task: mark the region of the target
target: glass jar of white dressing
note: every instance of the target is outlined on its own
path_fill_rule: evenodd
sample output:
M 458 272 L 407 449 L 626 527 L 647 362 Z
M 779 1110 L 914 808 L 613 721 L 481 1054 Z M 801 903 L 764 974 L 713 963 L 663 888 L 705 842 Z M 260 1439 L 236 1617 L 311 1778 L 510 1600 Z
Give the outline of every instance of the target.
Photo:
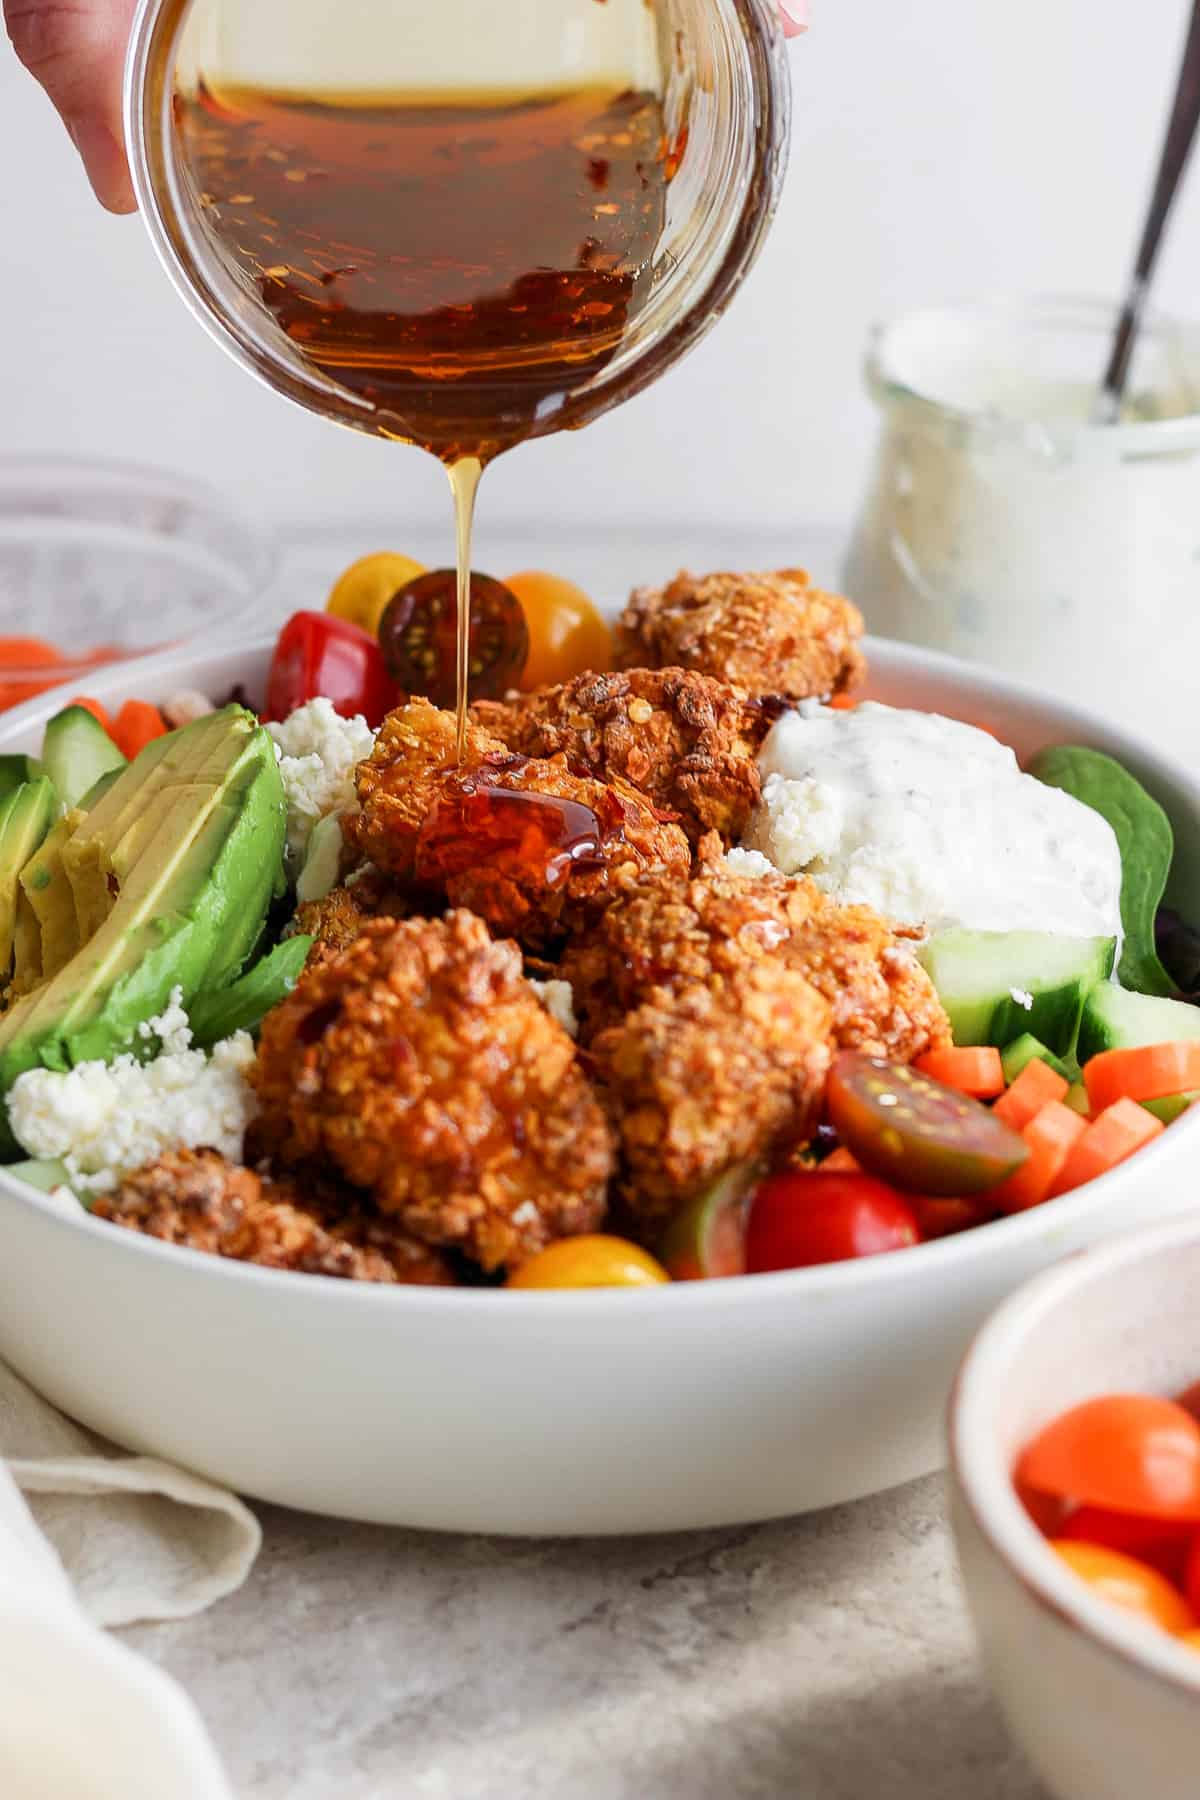
M 1195 691 L 1200 657 L 1200 332 L 1159 319 L 1144 327 L 1121 420 L 1112 426 L 1092 423 L 1091 413 L 1114 322 L 1114 309 L 1102 303 L 1050 299 L 983 304 L 914 314 L 876 332 L 868 356 L 867 381 L 883 415 L 883 431 L 870 483 L 848 554 L 845 582 L 876 632 L 984 662 L 1069 698 L 1087 701 L 1177 752 L 1200 747 L 1200 709 Z

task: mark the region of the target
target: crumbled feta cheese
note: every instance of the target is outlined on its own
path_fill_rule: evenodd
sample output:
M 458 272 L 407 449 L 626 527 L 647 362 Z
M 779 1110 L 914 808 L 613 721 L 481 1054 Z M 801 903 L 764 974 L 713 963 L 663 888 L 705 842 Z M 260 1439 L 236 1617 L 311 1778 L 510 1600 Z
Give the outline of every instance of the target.
M 1121 858 L 1115 835 L 1105 818 L 1071 796 L 1022 773 L 1013 751 L 979 729 L 936 715 L 865 703 L 850 712 L 812 706 L 785 714 L 774 726 L 762 750 L 763 797 L 744 842 L 786 875 L 806 874 L 839 902 L 865 904 L 898 921 L 936 931 L 958 926 L 981 931 L 1031 930 L 1082 936 L 1118 936 L 1120 929 Z
M 777 874 L 778 872 L 768 858 L 758 850 L 736 847 L 727 852 L 724 860 L 727 867 L 734 874 L 750 877 Z
M 246 1077 L 255 1055 L 252 1037 L 243 1031 L 215 1045 L 210 1055 L 191 1048 L 191 1033 L 176 989 L 163 1016 L 138 1027 L 141 1038 L 158 1037 L 163 1051 L 149 1064 L 130 1054 L 119 1055 L 111 1064 L 87 1062 L 64 1074 L 37 1068 L 18 1077 L 9 1095 L 9 1116 L 16 1139 L 32 1157 L 62 1159 L 75 1190 L 99 1192 L 113 1190 L 125 1174 L 176 1148 L 212 1147 L 234 1162 L 242 1158 L 244 1135 L 258 1108 Z
M 1031 992 L 1013 987 L 1010 991 L 1010 996 L 1014 1003 L 1028 1011 L 1032 1010 L 1034 1003 L 1034 997 Z
M 574 1038 L 578 1036 L 579 1026 L 573 1003 L 573 991 L 568 981 L 553 979 L 544 981 L 531 979 L 530 984 L 543 1005 L 553 1018 Z
M 340 716 L 326 697 L 307 702 L 282 722 L 267 724 L 276 745 L 288 810 L 288 856 L 296 866 L 302 862 L 310 834 L 318 820 L 332 813 L 349 813 L 358 810 L 353 776 L 357 765 L 371 754 L 375 736 L 362 715 L 347 719 Z

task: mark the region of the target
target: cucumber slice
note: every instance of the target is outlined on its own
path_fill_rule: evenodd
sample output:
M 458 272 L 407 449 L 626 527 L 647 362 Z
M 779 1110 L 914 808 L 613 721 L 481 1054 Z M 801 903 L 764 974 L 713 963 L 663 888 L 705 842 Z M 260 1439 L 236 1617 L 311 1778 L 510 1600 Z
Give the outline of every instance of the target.
M 1072 1054 L 1082 1009 L 1088 993 L 1111 974 L 1117 945 L 1114 938 L 1086 938 L 1028 932 L 976 932 L 958 929 L 936 935 L 918 953 L 948 1014 L 956 1044 L 1004 1047 L 1023 1034 L 1032 1035 L 1059 1057 Z
M 1096 988 L 1086 999 L 1080 1028 L 1078 1052 L 1081 1063 L 1106 1050 L 1200 1039 L 1200 1007 L 1170 999 L 1140 994 L 1106 983 Z
M 1024 1068 L 1034 1060 L 1041 1060 L 1070 1084 L 1077 1079 L 1078 1071 L 1073 1064 L 1060 1058 L 1031 1033 L 1026 1032 L 1005 1048 L 1001 1056 L 1002 1067 L 1006 1084 L 1012 1085 Z
M 0 755 L 0 800 L 25 783 L 36 779 L 41 772 L 39 765 L 30 757 L 18 754 Z
M 8 1165 L 5 1172 L 14 1178 L 47 1193 L 61 1187 L 70 1187 L 70 1177 L 64 1163 L 57 1159 L 32 1159 Z
M 76 807 L 106 773 L 124 768 L 128 762 L 91 712 L 81 706 L 69 706 L 46 723 L 42 764 L 65 808 Z

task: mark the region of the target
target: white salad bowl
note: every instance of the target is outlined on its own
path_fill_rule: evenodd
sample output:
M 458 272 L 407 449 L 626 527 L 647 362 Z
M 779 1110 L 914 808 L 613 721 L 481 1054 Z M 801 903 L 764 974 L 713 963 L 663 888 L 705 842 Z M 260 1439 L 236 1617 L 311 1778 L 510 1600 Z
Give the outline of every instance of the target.
M 763 1519 L 846 1501 L 939 1467 L 945 1394 L 965 1345 L 998 1300 L 1061 1255 L 1133 1225 L 1191 1209 L 1200 1119 L 1186 1116 L 1133 1159 L 1087 1188 L 1025 1214 L 925 1247 L 835 1266 L 637 1291 L 533 1292 L 373 1287 L 246 1266 L 165 1245 L 94 1220 L 0 1173 L 0 1355 L 67 1412 L 124 1446 L 174 1460 L 253 1496 L 323 1513 L 423 1527 L 519 1534 L 589 1534 L 680 1529 Z M 883 643 L 869 645 L 873 697 L 970 719 L 992 728 L 1024 755 L 1051 742 L 1084 741 L 1112 751 L 1151 787 L 1175 819 L 1178 894 L 1200 894 L 1200 784 L 1101 722 L 943 657 Z M 165 699 L 184 686 L 222 697 L 236 683 L 260 693 L 271 647 L 260 639 L 207 652 L 177 651 L 96 672 L 88 687 L 100 700 Z M 37 751 L 45 722 L 71 696 L 60 691 L 0 718 L 0 751 Z
M 1007 1301 L 979 1334 L 963 1366 L 951 1410 L 952 1515 L 963 1577 L 989 1675 L 1014 1734 L 1056 1800 L 1195 1800 L 1200 1729 L 1200 1655 L 1097 1597 L 1049 1548 L 1016 1497 L 1011 1472 L 1022 1448 L 1052 1417 L 1083 1400 L 1107 1392 L 1179 1393 L 1200 1378 L 1200 1216 L 1119 1238 L 1046 1272 Z

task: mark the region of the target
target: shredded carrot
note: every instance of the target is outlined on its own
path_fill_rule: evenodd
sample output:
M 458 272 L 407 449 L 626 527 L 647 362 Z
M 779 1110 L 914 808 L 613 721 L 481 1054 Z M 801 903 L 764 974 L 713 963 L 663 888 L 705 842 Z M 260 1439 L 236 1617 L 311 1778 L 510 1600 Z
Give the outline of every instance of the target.
M 840 693 L 832 696 L 826 703 L 829 708 L 836 710 L 855 710 L 860 702 L 856 697 L 846 693 Z
M 168 728 L 159 710 L 148 702 L 130 699 L 124 703 L 112 724 L 110 734 L 119 749 L 131 762 L 151 742 L 165 734 Z
M 1097 1114 L 1123 1097 L 1140 1102 L 1184 1094 L 1200 1087 L 1200 1041 L 1185 1041 L 1107 1051 L 1092 1057 L 1084 1068 L 1083 1077 L 1092 1111 Z
M 1121 1098 L 1085 1128 L 1071 1150 L 1051 1189 L 1051 1197 L 1070 1191 L 1096 1178 L 1119 1164 L 1162 1132 L 1165 1125 L 1143 1107 L 1129 1098 Z
M 854 1173 L 861 1172 L 861 1165 L 846 1146 L 838 1146 L 818 1165 L 823 1172 L 841 1172 Z
M 915 1066 L 919 1071 L 955 1090 L 978 1099 L 991 1099 L 1004 1092 L 1005 1080 L 999 1049 L 993 1047 L 957 1047 L 929 1052 L 917 1059 Z
M 1039 1058 L 1028 1063 L 1011 1086 L 996 1103 L 993 1109 L 994 1114 L 1018 1131 L 1022 1131 L 1046 1104 L 1052 1101 L 1063 1101 L 1069 1090 L 1069 1083 Z

